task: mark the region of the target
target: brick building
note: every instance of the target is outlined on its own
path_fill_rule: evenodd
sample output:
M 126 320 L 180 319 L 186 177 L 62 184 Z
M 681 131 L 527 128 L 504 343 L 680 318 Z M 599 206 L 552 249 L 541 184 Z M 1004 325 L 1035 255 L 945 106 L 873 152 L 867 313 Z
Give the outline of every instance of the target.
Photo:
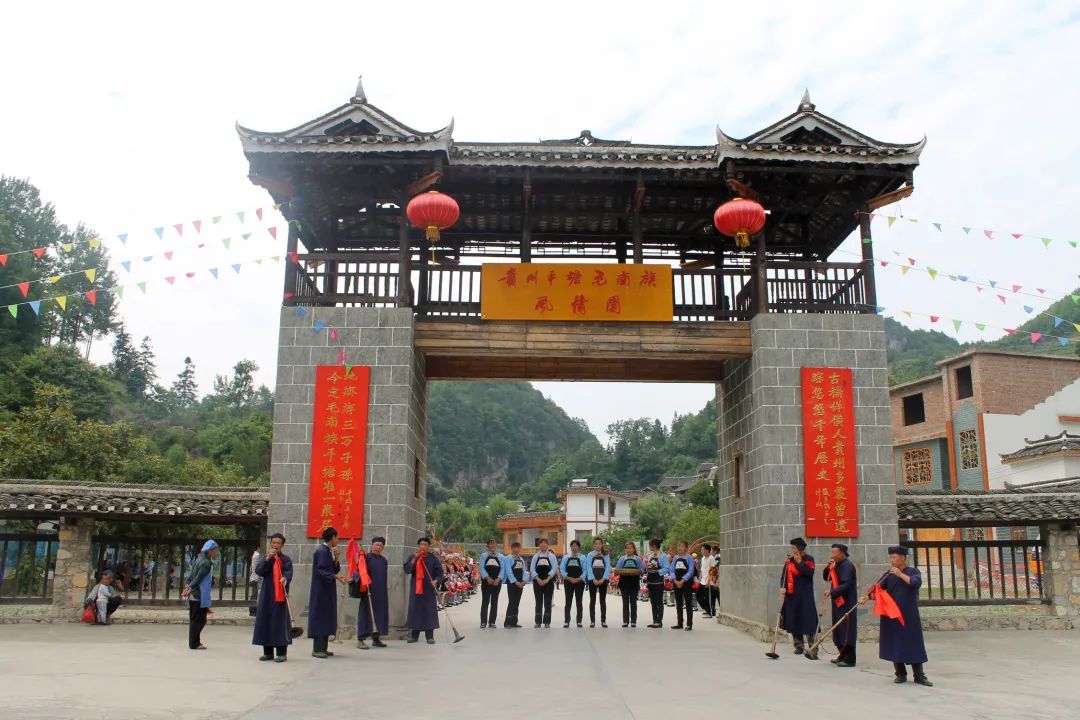
M 937 489 L 999 489 L 1010 483 L 1057 479 L 1050 477 L 1017 477 L 1017 464 L 1001 460 L 1027 446 L 1028 440 L 1080 429 L 1080 358 L 982 350 L 973 350 L 942 361 L 940 374 L 890 388 L 896 482 L 898 487 Z

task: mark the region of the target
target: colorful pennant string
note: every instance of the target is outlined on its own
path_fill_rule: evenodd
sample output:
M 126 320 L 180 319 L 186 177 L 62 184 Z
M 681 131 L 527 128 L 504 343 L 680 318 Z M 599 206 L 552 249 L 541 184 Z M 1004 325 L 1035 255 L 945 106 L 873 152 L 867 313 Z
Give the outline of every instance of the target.
M 970 235 L 975 226 L 956 226 L 935 221 L 923 221 L 918 218 L 901 215 L 887 215 L 877 212 L 866 213 L 871 221 L 883 217 L 886 221 L 888 228 L 893 228 L 898 221 L 913 223 L 927 222 L 939 232 L 944 233 L 946 229 L 958 227 L 966 235 Z M 1014 239 L 1019 240 L 1025 237 L 1037 239 L 1047 250 L 1056 239 L 1049 237 L 1017 232 L 1009 232 L 1005 233 L 990 229 L 981 229 L 981 233 L 988 239 L 993 239 L 996 234 L 1007 234 Z M 1073 240 L 1066 240 L 1068 244 L 1076 250 L 1080 242 Z

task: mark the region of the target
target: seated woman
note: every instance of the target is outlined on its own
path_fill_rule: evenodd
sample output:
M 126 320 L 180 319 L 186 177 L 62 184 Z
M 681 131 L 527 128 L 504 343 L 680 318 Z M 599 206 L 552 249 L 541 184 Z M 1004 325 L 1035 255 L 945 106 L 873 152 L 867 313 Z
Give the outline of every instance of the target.
M 123 601 L 117 588 L 113 585 L 114 577 L 112 570 L 108 569 L 101 572 L 98 584 L 93 587 L 86 599 L 86 603 L 95 605 L 95 623 L 100 625 L 111 624 L 111 616 L 119 607 Z

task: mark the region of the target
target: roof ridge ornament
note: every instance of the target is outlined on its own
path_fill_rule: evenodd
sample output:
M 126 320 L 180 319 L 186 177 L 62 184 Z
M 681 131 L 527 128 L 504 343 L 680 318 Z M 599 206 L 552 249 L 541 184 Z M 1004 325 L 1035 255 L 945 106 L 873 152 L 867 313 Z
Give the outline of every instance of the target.
M 804 88 L 804 92 L 799 105 L 798 110 L 804 112 L 811 112 L 816 109 L 816 105 L 811 100 L 809 93 L 808 88 Z
M 350 100 L 350 102 L 361 104 L 367 104 L 367 98 L 362 83 L 362 74 L 358 78 L 356 89 L 353 96 Z

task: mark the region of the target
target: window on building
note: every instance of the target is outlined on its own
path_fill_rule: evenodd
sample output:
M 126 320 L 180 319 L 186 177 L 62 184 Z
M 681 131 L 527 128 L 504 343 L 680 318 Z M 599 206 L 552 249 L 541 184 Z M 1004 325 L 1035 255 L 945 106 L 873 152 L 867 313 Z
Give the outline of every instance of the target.
M 966 470 L 975 469 L 980 467 L 979 447 L 977 431 L 974 428 L 969 430 L 963 430 L 959 432 L 959 445 L 960 465 L 961 469 Z
M 902 479 L 905 486 L 927 484 L 933 481 L 931 449 L 927 448 L 915 448 L 901 452 Z
M 904 425 L 907 426 L 918 424 L 925 422 L 925 411 L 923 395 L 919 392 L 918 394 L 910 395 L 903 398 L 903 415 Z
M 598 498 L 598 514 L 602 516 L 606 514 L 605 500 L 602 498 Z
M 508 538 L 510 543 L 518 542 L 519 538 L 517 533 L 509 533 Z
M 558 532 L 549 532 L 547 537 L 549 545 L 553 547 L 557 546 L 558 538 Z
M 612 501 L 609 501 L 609 514 L 613 517 L 616 513 L 616 503 L 614 500 L 610 500 Z
M 590 544 L 592 535 L 590 531 L 586 530 L 575 530 L 575 539 L 584 547 Z
M 973 386 L 971 365 L 956 369 L 955 374 L 956 389 L 957 399 L 963 399 L 973 397 Z
M 421 482 L 420 461 L 418 456 L 414 456 L 414 496 L 417 500 L 421 498 Z
M 745 464 L 745 457 L 741 455 L 735 455 L 733 459 L 734 473 L 733 472 L 734 488 L 733 496 L 736 498 L 743 498 L 747 497 L 748 493 Z
M 987 540 L 985 528 L 979 527 L 969 528 L 964 529 L 964 533 L 967 537 L 965 538 L 970 541 L 983 541 Z
M 1028 532 L 1026 527 L 1012 527 L 1010 530 L 1010 538 L 1014 540 L 1028 540 Z

